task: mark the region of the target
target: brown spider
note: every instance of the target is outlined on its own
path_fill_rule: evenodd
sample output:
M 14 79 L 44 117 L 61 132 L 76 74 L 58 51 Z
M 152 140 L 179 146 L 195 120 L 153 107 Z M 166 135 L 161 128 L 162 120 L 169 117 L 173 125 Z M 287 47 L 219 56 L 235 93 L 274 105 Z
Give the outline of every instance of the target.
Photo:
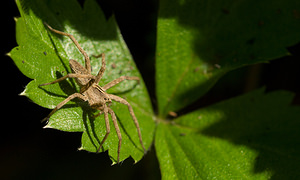
M 52 27 L 45 23 L 46 26 L 52 31 L 58 34 L 62 35 L 67 36 L 71 39 L 78 49 L 83 55 L 85 59 L 85 68 L 80 64 L 76 61 L 71 59 L 69 62 L 72 72 L 52 82 L 39 85 L 39 86 L 43 86 L 53 84 L 59 82 L 68 78 L 75 78 L 76 82 L 80 87 L 80 92 L 72 94 L 63 101 L 56 106 L 47 117 L 42 120 L 47 121 L 54 113 L 72 99 L 77 98 L 81 99 L 84 101 L 88 101 L 89 105 L 94 109 L 100 110 L 100 112 L 97 116 L 104 113 L 104 115 L 106 126 L 106 134 L 101 142 L 97 152 L 99 152 L 101 148 L 108 136 L 110 132 L 110 130 L 108 114 L 110 114 L 119 140 L 118 149 L 118 153 L 117 162 L 119 162 L 119 157 L 121 146 L 122 139 L 120 130 L 118 125 L 116 116 L 114 112 L 110 107 L 112 100 L 116 101 L 123 104 L 127 105 L 131 116 L 134 122 L 138 132 L 140 142 L 145 154 L 146 150 L 143 144 L 141 133 L 138 121 L 135 115 L 132 107 L 126 100 L 115 95 L 109 94 L 104 91 L 125 80 L 135 80 L 139 81 L 139 77 L 134 77 L 122 76 L 116 79 L 101 87 L 98 84 L 102 77 L 106 68 L 105 57 L 103 53 L 96 57 L 102 57 L 102 64 L 101 68 L 98 73 L 96 77 L 91 74 L 91 66 L 89 57 L 87 54 L 80 46 L 73 36 L 70 34 L 53 29 Z

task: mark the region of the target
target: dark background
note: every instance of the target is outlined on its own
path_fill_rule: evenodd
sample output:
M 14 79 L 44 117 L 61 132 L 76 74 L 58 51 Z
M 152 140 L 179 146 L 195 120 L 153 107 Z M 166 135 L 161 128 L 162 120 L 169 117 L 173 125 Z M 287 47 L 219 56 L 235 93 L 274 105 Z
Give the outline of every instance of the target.
M 113 179 L 119 178 L 126 179 L 160 179 L 159 167 L 153 145 L 150 151 L 141 161 L 134 165 L 133 159 L 127 159 L 121 164 L 112 166 L 107 153 L 95 154 L 77 150 L 80 145 L 81 133 L 69 133 L 51 129 L 43 129 L 43 124 L 39 122 L 51 111 L 35 104 L 25 97 L 19 95 L 30 80 L 20 72 L 9 57 L 4 55 L 17 45 L 15 38 L 15 23 L 13 18 L 20 16 L 14 1 L 10 0 L 2 4 L 2 26 L 1 55 L 2 69 L 1 74 L 2 82 L 1 87 L 2 103 L 0 159 L 0 179 L 90 179 L 94 178 Z M 294 104 L 300 105 L 299 69 L 300 65 L 300 44 L 288 48 L 292 55 L 272 61 L 268 64 L 255 65 L 239 69 L 224 76 L 207 95 L 178 114 L 183 114 L 195 109 L 247 92 L 259 87 L 265 86 L 268 91 L 282 89 L 291 91 L 295 93 Z M 158 7 L 158 0 L 148 0 L 143 2 L 136 0 L 102 0 L 100 5 L 108 18 L 114 12 L 124 38 L 145 81 L 155 109 L 154 64 L 156 33 L 156 22 Z M 81 4 L 85 1 L 81 0 Z

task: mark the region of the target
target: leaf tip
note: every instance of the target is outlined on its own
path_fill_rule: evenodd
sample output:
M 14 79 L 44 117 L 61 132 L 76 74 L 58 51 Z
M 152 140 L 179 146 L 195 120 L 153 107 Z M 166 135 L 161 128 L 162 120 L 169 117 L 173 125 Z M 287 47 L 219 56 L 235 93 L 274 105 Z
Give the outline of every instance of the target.
M 288 56 L 292 56 L 292 53 L 288 52 L 285 54 Z
M 138 160 L 134 160 L 134 164 L 135 164 L 140 161 Z
M 43 127 L 44 129 L 48 128 L 52 128 L 50 124 L 48 124 Z
M 4 55 L 11 57 L 11 53 L 9 52 Z
M 26 89 L 20 93 L 19 96 L 26 96 L 27 94 L 26 93 Z

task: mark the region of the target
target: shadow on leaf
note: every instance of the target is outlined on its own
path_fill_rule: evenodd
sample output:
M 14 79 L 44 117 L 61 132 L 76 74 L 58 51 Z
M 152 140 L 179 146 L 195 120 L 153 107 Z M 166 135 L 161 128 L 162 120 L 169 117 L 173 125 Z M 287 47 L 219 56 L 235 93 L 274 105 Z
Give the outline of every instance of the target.
M 234 143 L 234 144 L 246 146 L 258 152 L 254 166 L 254 173 L 260 173 L 266 171 L 272 172 L 272 179 L 297 179 L 300 175 L 299 169 L 300 167 L 300 120 L 300 107 L 289 106 L 293 96 L 289 93 L 277 91 L 263 96 L 257 92 L 251 96 L 247 95 L 213 105 L 211 108 L 224 113 L 224 117 L 216 123 L 201 131 L 201 134 L 224 139 Z

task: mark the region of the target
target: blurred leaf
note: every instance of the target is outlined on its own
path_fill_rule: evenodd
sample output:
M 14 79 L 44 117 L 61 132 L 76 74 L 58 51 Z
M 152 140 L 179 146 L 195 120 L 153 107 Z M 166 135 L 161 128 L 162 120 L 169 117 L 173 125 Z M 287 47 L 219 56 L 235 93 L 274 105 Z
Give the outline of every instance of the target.
M 258 90 L 251 93 L 215 104 L 204 109 L 198 110 L 178 118 L 172 123 L 159 123 L 156 135 L 155 145 L 161 169 L 163 179 L 193 179 L 292 179 L 296 179 L 300 175 L 299 170 L 300 164 L 299 160 L 300 156 L 300 133 L 299 129 L 300 125 L 300 108 L 290 106 L 293 95 L 285 91 L 278 91 L 266 94 L 262 90 Z
M 182 1 L 161 0 L 159 3 L 159 10 L 157 28 L 156 69 L 156 89 L 158 104 L 159 116 L 164 117 L 171 111 L 176 111 L 197 100 L 209 90 L 216 82 L 221 77 L 226 73 L 231 70 L 247 65 L 264 62 L 290 54 L 285 48 L 299 42 L 300 38 L 300 1 L 296 0 L 287 1 L 283 0 L 279 0 L 251 1 L 252 0 L 241 1 L 231 0 L 227 1 L 219 0 L 215 1 L 203 0 L 199 1 L 195 0 L 180 0 Z
M 42 23 L 46 22 L 54 28 L 72 34 L 87 53 L 89 55 L 97 55 L 105 52 L 107 67 L 100 85 L 103 85 L 123 75 L 130 76 L 137 76 L 142 79 L 137 69 L 130 53 L 124 41 L 113 16 L 107 20 L 98 5 L 92 0 L 86 0 L 83 10 L 75 0 L 61 1 L 56 0 L 50 1 L 42 1 L 38 0 L 30 1 L 18 0 L 17 4 L 22 18 L 16 19 L 16 34 L 18 46 L 13 49 L 9 54 L 22 73 L 33 80 L 29 83 L 21 94 L 26 96 L 39 105 L 51 109 L 70 95 L 79 91 L 78 86 L 73 79 L 69 79 L 56 84 L 40 87 L 37 86 L 40 84 L 50 82 L 71 72 L 70 68 L 68 64 L 69 59 L 74 59 L 84 65 L 84 57 L 68 37 L 63 37 L 49 31 Z M 96 119 L 92 118 L 97 112 L 89 107 L 86 102 L 75 100 L 67 104 L 53 115 L 45 127 L 74 132 L 77 131 L 83 132 L 81 148 L 95 153 L 106 132 L 104 116 L 97 117 Z M 109 89 L 108 93 L 113 93 L 127 99 L 132 106 L 139 122 L 145 147 L 149 148 L 153 138 L 154 128 L 153 114 L 149 96 L 145 87 L 143 79 L 138 85 L 136 81 L 126 81 L 121 83 L 113 88 Z M 127 106 L 114 102 L 111 107 L 117 115 L 122 135 L 122 146 L 119 160 L 123 160 L 130 156 L 136 161 L 140 160 L 143 156 L 143 151 L 139 141 L 137 131 L 128 110 Z M 113 162 L 116 162 L 117 158 L 118 139 L 112 123 L 110 123 L 111 129 L 111 133 L 104 145 L 103 150 L 110 150 L 109 153 Z M 101 66 L 101 59 L 91 58 L 92 74 L 96 75 Z

